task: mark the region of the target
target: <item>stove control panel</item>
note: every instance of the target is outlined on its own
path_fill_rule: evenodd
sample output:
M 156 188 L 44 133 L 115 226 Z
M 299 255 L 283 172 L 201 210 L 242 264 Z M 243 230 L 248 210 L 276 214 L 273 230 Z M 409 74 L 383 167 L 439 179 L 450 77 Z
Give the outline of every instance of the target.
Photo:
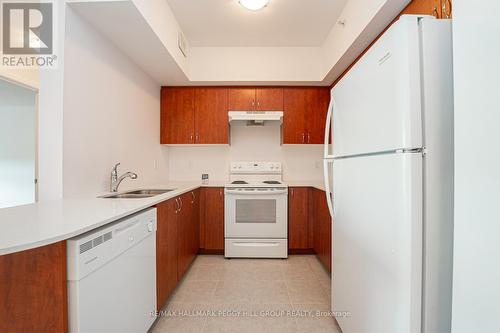
M 241 173 L 262 174 L 281 174 L 282 170 L 282 164 L 279 162 L 232 162 L 230 168 L 230 172 L 234 174 L 235 173 Z

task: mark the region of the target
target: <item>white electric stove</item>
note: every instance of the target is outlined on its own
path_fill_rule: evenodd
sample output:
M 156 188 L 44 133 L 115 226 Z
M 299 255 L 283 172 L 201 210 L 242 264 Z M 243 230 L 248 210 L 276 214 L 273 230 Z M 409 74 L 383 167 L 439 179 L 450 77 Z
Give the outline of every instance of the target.
M 278 162 L 233 162 L 230 169 L 230 182 L 225 187 L 225 257 L 230 258 L 287 258 L 288 250 L 287 240 L 288 210 L 288 186 L 282 182 L 282 165 Z

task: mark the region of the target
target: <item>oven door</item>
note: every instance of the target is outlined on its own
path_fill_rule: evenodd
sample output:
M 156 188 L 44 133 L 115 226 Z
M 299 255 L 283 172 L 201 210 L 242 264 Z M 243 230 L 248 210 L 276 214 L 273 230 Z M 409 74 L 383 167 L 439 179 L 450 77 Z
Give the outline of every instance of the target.
M 247 188 L 243 189 L 225 189 L 225 238 L 287 238 L 287 208 L 288 189 L 277 189 L 271 190 L 263 188 Z

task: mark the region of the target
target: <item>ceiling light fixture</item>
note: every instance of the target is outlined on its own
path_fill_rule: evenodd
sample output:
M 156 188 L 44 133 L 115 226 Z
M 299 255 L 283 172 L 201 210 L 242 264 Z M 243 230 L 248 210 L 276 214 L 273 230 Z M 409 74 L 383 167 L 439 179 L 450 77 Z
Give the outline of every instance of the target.
M 267 6 L 269 2 L 269 0 L 239 0 L 240 5 L 250 10 L 255 11 L 259 10 Z

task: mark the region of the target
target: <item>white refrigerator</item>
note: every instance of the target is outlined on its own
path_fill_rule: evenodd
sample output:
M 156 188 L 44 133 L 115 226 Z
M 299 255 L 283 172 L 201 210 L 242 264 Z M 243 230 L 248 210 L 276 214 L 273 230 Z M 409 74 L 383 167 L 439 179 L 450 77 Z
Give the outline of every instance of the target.
M 327 198 L 332 217 L 332 308 L 344 333 L 358 332 L 362 333 L 451 332 L 451 318 L 453 213 L 453 90 L 451 21 L 408 15 L 394 23 L 332 90 L 332 97 L 327 119 L 324 167 Z

